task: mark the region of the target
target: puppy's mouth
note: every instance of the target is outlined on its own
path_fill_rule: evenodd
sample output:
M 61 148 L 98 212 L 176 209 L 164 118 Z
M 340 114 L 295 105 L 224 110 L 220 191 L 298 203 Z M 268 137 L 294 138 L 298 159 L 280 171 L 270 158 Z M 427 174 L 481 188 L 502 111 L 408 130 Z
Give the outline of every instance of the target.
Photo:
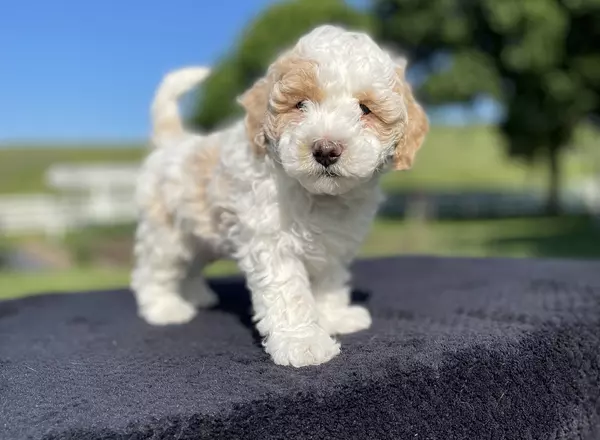
M 337 171 L 333 169 L 329 168 L 321 167 L 317 174 L 319 177 L 334 178 L 339 178 L 343 176 Z

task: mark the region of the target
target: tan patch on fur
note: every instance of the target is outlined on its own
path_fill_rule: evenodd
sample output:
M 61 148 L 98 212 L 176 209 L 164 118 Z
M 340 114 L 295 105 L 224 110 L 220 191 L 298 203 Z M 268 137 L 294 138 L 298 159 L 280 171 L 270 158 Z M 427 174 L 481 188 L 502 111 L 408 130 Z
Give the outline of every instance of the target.
M 146 207 L 148 215 L 152 220 L 160 224 L 171 226 L 173 223 L 173 218 L 171 214 L 166 207 L 163 199 L 160 195 L 160 192 L 154 194 L 154 196 L 150 202 Z
M 383 123 L 390 126 L 396 125 L 403 122 L 404 116 L 403 109 L 390 99 L 381 99 L 373 90 L 368 90 L 361 93 L 356 96 L 360 103 L 366 105 L 371 111 L 371 113 L 367 115 L 363 115 L 363 120 L 369 120 L 374 118 L 379 119 Z
M 213 136 L 205 140 L 206 144 L 197 150 L 188 163 L 189 171 L 191 175 L 195 177 L 198 184 L 197 189 L 202 190 L 206 188 L 206 184 L 210 181 L 214 173 L 216 167 L 219 161 L 219 137 Z
M 246 115 L 244 120 L 246 131 L 254 152 L 258 155 L 263 154 L 265 142 L 263 129 L 263 125 L 269 97 L 270 89 L 270 85 L 266 78 L 261 78 L 254 83 L 254 85 L 241 96 L 238 101 L 246 111 Z
M 183 125 L 176 114 L 173 118 L 167 118 L 159 119 L 155 124 L 153 128 L 153 137 L 156 141 L 158 143 L 161 137 L 166 136 L 172 136 L 179 135 L 185 131 Z
M 203 146 L 197 150 L 189 162 L 185 174 L 191 176 L 196 180 L 189 196 L 186 212 L 186 216 L 191 217 L 194 222 L 194 235 L 202 237 L 202 243 L 210 245 L 212 251 L 219 253 L 223 252 L 223 239 L 229 227 L 237 221 L 235 215 L 231 214 L 221 203 L 229 198 L 232 193 L 232 181 L 233 177 L 227 169 L 221 168 L 221 143 L 224 139 L 217 134 L 203 140 Z
M 265 78 L 260 79 L 247 91 L 242 95 L 238 101 L 246 111 L 245 123 L 248 136 L 253 144 L 254 151 L 259 154 L 264 154 L 266 138 L 278 139 L 284 128 L 288 124 L 301 118 L 301 110 L 296 108 L 296 104 L 303 100 L 318 102 L 322 99 L 322 92 L 318 85 L 316 74 L 316 64 L 312 61 L 298 57 L 291 52 L 282 56 L 270 66 Z
M 402 97 L 405 103 L 406 111 L 392 99 L 379 97 L 374 91 L 366 91 L 356 96 L 360 103 L 366 105 L 372 112 L 362 116 L 364 124 L 376 133 L 381 142 L 385 144 L 396 143 L 396 150 L 394 158 L 394 169 L 399 170 L 405 170 L 411 168 L 417 151 L 422 145 L 429 127 L 427 117 L 421 106 L 416 102 L 410 86 L 405 80 L 403 67 L 397 67 L 398 80 L 393 91 Z
M 401 137 L 405 115 L 402 107 L 393 102 L 389 99 L 383 99 L 379 97 L 372 91 L 366 91 L 356 96 L 360 103 L 366 105 L 372 112 L 362 116 L 362 120 L 366 127 L 375 132 L 380 142 L 386 145 L 397 142 Z
M 220 155 L 219 142 L 220 138 L 217 136 L 212 136 L 205 140 L 206 144 L 197 150 L 186 165 L 186 175 L 192 176 L 195 180 L 195 184 L 192 190 L 193 204 L 193 210 L 199 214 L 198 223 L 203 224 L 202 219 L 210 209 L 210 204 L 208 197 L 207 189 L 215 174 L 215 171 L 218 165 Z M 213 228 L 207 224 L 206 227 Z
M 303 100 L 309 100 L 315 102 L 320 102 L 323 96 L 317 80 L 316 69 L 317 66 L 315 62 L 309 60 L 296 57 L 292 55 L 282 59 L 274 64 L 271 71 L 273 83 L 270 102 L 270 112 L 281 113 L 295 109 L 296 104 Z
M 217 136 L 213 136 L 205 139 L 206 144 L 202 145 L 184 165 L 184 174 L 195 179 L 195 185 L 186 187 L 186 191 L 190 191 L 186 198 L 190 200 L 188 206 L 194 213 L 194 219 L 202 230 L 202 234 L 207 234 L 213 227 L 208 217 L 210 203 L 208 199 L 207 188 L 213 179 L 214 174 L 219 161 L 219 145 Z M 148 214 L 153 221 L 169 226 L 173 226 L 174 222 L 174 216 L 166 204 L 163 196 L 163 192 L 169 192 L 169 186 L 154 191 L 154 196 L 146 205 L 146 209 Z
M 406 170 L 412 167 L 417 152 L 422 146 L 429 128 L 429 122 L 426 114 L 422 107 L 415 99 L 410 85 L 405 79 L 403 66 L 396 69 L 399 79 L 395 90 L 403 96 L 405 102 L 407 113 L 407 120 L 403 131 L 401 140 L 396 147 L 396 153 L 394 157 L 394 168 L 397 170 Z

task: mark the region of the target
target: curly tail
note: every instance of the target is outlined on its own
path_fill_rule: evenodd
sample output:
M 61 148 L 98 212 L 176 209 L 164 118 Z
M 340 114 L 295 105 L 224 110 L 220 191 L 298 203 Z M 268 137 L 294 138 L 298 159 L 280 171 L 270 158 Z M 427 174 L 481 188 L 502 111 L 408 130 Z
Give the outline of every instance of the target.
M 186 67 L 170 72 L 165 75 L 155 94 L 151 109 L 152 137 L 156 140 L 162 137 L 171 137 L 183 134 L 185 130 L 178 106 L 178 99 L 186 92 L 204 80 L 210 74 L 210 69 L 205 67 Z

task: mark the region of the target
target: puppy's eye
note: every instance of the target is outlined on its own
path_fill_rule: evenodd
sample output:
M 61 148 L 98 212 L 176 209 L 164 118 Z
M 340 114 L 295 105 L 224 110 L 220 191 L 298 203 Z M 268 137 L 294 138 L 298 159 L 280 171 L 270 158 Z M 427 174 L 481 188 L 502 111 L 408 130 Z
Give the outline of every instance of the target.
M 360 104 L 360 107 L 364 115 L 371 113 L 371 111 L 366 105 L 362 104 Z
M 302 100 L 304 101 L 300 101 L 296 104 L 296 108 L 299 109 L 304 109 L 306 105 L 306 101 Z

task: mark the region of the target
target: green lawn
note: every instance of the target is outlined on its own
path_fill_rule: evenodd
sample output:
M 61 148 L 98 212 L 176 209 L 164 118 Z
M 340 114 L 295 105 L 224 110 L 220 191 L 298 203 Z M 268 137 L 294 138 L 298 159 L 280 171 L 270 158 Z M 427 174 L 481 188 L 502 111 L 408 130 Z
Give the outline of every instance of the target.
M 506 158 L 500 139 L 492 127 L 481 126 L 459 127 L 445 127 L 433 126 L 424 146 L 419 153 L 414 168 L 408 172 L 388 174 L 384 181 L 384 187 L 389 190 L 416 188 L 435 189 L 517 189 L 545 184 L 545 167 L 529 168 Z M 29 192 L 45 191 L 44 172 L 52 163 L 93 162 L 137 162 L 148 152 L 140 145 L 104 147 L 87 146 L 80 148 L 0 148 L 0 193 Z M 599 158 L 596 153 L 594 133 L 588 129 L 580 129 L 574 143 L 578 151 L 565 156 L 565 180 L 568 181 L 593 172 L 599 166 L 593 160 Z
M 370 237 L 363 248 L 363 255 L 370 256 L 405 254 L 418 254 L 450 256 L 497 257 L 530 257 L 596 259 L 600 258 L 600 225 L 595 224 L 588 218 L 568 218 L 540 218 L 440 221 L 421 223 L 405 221 L 378 221 Z
M 390 191 L 406 189 L 459 190 L 521 190 L 525 188 L 545 188 L 547 180 L 547 167 L 542 163 L 537 163 L 532 167 L 511 159 L 507 158 L 501 138 L 492 127 L 434 127 L 427 139 L 425 144 L 418 153 L 413 169 L 407 172 L 387 174 L 384 181 L 384 188 Z M 598 171 L 600 167 L 600 156 L 597 146 L 597 132 L 581 128 L 573 144 L 575 148 L 563 157 L 564 175 L 564 182 L 568 183 Z
M 110 268 L 82 267 L 61 271 L 54 271 L 30 273 L 22 272 L 12 272 L 0 271 L 0 300 L 47 293 L 67 293 L 75 291 L 85 291 L 89 290 L 119 288 L 125 287 L 129 284 L 130 268 Z M 232 264 L 227 262 L 214 265 L 207 272 L 207 276 L 219 276 L 233 273 L 237 270 Z
M 361 255 L 367 257 L 408 254 L 488 257 L 492 256 L 517 257 L 600 258 L 600 228 L 585 218 L 540 218 L 536 219 L 508 219 L 480 221 L 439 221 L 428 223 L 419 223 L 408 221 L 378 221 L 363 248 Z M 61 272 L 21 273 L 0 272 L 0 298 L 10 298 L 43 292 L 100 289 L 124 286 L 128 284 L 129 268 L 124 267 L 117 269 L 81 268 Z M 207 272 L 210 277 L 236 272 L 235 266 L 230 262 L 212 265 Z
M 54 271 L 30 273 L 26 272 L 0 272 L 0 298 L 4 299 L 43 293 L 59 292 L 89 289 L 98 289 L 109 288 L 127 285 L 128 281 L 128 271 L 124 269 L 79 268 L 63 271 Z

